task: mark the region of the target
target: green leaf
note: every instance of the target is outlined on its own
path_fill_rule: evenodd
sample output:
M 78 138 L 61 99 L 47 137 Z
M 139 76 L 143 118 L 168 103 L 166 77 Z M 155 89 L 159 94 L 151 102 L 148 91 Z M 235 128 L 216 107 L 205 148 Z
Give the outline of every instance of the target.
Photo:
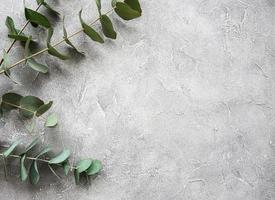
M 36 60 L 32 58 L 28 58 L 27 61 L 27 66 L 28 66 L 34 70 L 41 73 L 45 73 L 44 74 L 48 72 L 48 68 L 47 66 L 37 62 Z
M 97 7 L 100 15 L 101 15 L 101 0 L 95 0 L 96 2 Z
M 32 36 L 29 36 L 25 44 L 24 51 L 24 55 L 26 59 L 30 54 L 29 46 L 32 38 Z
M 89 168 L 92 163 L 92 159 L 83 159 L 85 160 L 81 160 L 77 163 L 76 168 L 79 174 L 80 173 L 81 173 L 85 171 Z
M 10 78 L 10 72 L 8 68 L 9 66 L 9 58 L 7 53 L 4 49 L 3 51 L 3 62 L 1 66 L 1 67 L 4 71 L 4 74 L 8 77 Z
M 40 106 L 44 105 L 44 102 L 38 98 L 34 96 L 26 96 L 22 98 L 20 102 L 20 106 L 19 110 L 22 115 L 27 118 L 32 118 L 37 110 L 38 110 Z
M 53 33 L 53 28 L 49 28 L 48 31 L 47 45 L 48 49 L 48 53 L 63 60 L 65 60 L 69 58 L 69 56 L 65 55 L 64 55 L 59 52 L 50 44 Z
M 38 158 L 47 153 L 52 149 L 50 147 L 46 147 L 44 148 L 37 154 L 36 158 Z
M 23 42 L 26 42 L 28 39 L 29 38 L 21 34 L 20 35 L 14 34 L 8 34 L 8 37 L 15 40 Z
M 13 19 L 9 16 L 7 16 L 5 24 L 7 27 L 9 31 L 9 34 L 16 35 L 17 35 L 17 31 L 15 27 Z
M 3 155 L 5 158 L 9 156 L 20 143 L 22 141 L 18 140 L 14 142 L 8 149 L 3 152 Z
M 103 32 L 105 36 L 109 38 L 116 39 L 117 34 L 116 33 L 114 30 L 113 26 L 111 21 L 107 15 L 102 15 L 100 18 L 100 20 Z
M 70 154 L 70 150 L 66 149 L 64 150 L 60 153 L 60 154 L 53 158 L 49 161 L 49 164 L 59 164 L 65 161 L 69 158 Z
M 141 15 L 142 11 L 142 8 L 141 10 L 140 4 L 138 0 L 125 0 L 124 2 L 129 5 L 132 9 L 138 11 Z
M 52 8 L 50 5 L 45 2 L 44 1 L 43 6 L 49 10 L 47 11 L 49 11 L 54 14 L 56 15 L 60 15 L 60 13 Z
M 75 169 L 74 172 L 75 181 L 76 185 L 78 185 L 80 181 L 80 175 L 78 171 L 78 170 Z
M 54 114 L 50 114 L 52 115 L 49 115 L 46 121 L 45 126 L 48 127 L 53 127 L 57 125 L 58 121 L 58 119 L 56 115 Z
M 35 160 L 34 160 L 31 165 L 30 170 L 29 177 L 30 175 L 30 180 L 32 184 L 37 184 L 39 181 L 40 177 L 37 165 L 37 161 Z
M 87 170 L 87 175 L 94 175 L 98 173 L 102 170 L 102 165 L 101 161 L 97 160 L 93 160 L 92 164 L 91 165 Z
M 19 107 L 20 107 L 20 102 L 22 98 L 22 96 L 18 94 L 14 93 L 7 93 L 2 96 L 2 102 L 1 106 L 4 111 L 9 111 L 13 109 L 15 109 Z
M 36 138 L 29 144 L 24 153 L 25 154 L 30 151 L 33 147 L 37 145 L 40 140 L 40 136 L 36 136 L 38 137 L 34 137 Z
M 82 26 L 84 30 L 84 33 L 88 36 L 94 41 L 101 43 L 104 43 L 104 41 L 100 35 L 92 28 L 84 22 L 81 16 L 82 14 L 82 10 L 80 10 L 79 14 L 79 18 Z
M 65 163 L 64 161 L 62 165 L 65 175 L 67 176 L 70 170 L 70 168 L 69 161 L 65 161 Z
M 50 109 L 53 103 L 51 100 L 50 102 L 39 107 L 37 111 L 36 112 L 36 116 L 39 117 L 42 115 Z
M 39 13 L 38 12 L 28 8 L 25 8 L 25 15 L 26 19 L 30 21 L 34 27 L 38 27 L 36 26 L 38 25 L 42 26 L 46 28 L 50 28 L 51 26 L 51 25 L 48 19 L 43 15 Z
M 66 43 L 70 46 L 76 51 L 81 54 L 85 54 L 84 53 L 79 51 L 70 41 L 68 38 L 68 36 L 65 26 L 65 21 L 64 23 L 65 19 L 65 15 L 63 18 L 63 37 Z
M 28 177 L 28 173 L 25 166 L 24 161 L 25 163 L 26 154 L 24 154 L 20 159 L 20 177 L 21 181 L 26 181 Z
M 141 16 L 141 13 L 140 12 L 133 9 L 127 4 L 122 2 L 117 2 L 116 4 L 115 11 L 122 19 L 127 20 L 131 20 L 137 18 Z

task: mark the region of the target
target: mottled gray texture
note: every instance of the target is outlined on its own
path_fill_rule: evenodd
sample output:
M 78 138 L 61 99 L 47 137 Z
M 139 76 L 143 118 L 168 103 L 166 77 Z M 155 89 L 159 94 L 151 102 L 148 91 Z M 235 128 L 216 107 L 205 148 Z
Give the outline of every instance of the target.
M 59 126 L 52 130 L 44 129 L 40 120 L 36 133 L 44 135 L 44 142 L 57 145 L 57 151 L 64 147 L 73 149 L 74 160 L 86 157 L 98 158 L 104 162 L 104 172 L 93 181 L 90 188 L 75 186 L 72 176 L 61 181 L 43 172 L 41 183 L 36 187 L 22 183 L 15 177 L 6 182 L 2 172 L 0 176 L 1 200 L 75 200 L 222 200 L 275 200 L 275 161 L 274 157 L 275 143 L 275 110 L 275 0 L 172 0 L 168 1 L 142 0 L 143 14 L 142 18 L 128 22 L 121 21 L 115 14 L 111 15 L 118 33 L 118 39 L 114 41 L 107 40 L 104 45 L 95 44 L 82 34 L 72 40 L 80 49 L 86 51 L 86 57 L 63 62 L 49 56 L 40 57 L 50 66 L 50 75 L 38 75 L 20 65 L 13 72 L 13 76 L 24 86 L 15 86 L 4 77 L 0 79 L 0 94 L 10 90 L 36 95 L 46 100 L 54 100 L 54 106 L 51 112 L 56 112 L 60 118 Z M 83 16 L 86 20 L 96 18 L 97 14 L 93 0 L 61 0 L 53 5 L 67 16 L 66 22 L 69 32 L 79 28 L 77 13 L 82 6 L 84 10 Z M 20 0 L 1 1 L 0 12 L 1 48 L 7 47 L 10 41 L 6 36 L 7 32 L 3 21 L 7 15 L 12 16 L 21 27 L 24 23 L 23 6 Z M 16 113 L 11 113 L 1 124 L 1 141 L 11 141 L 18 137 L 31 138 Z M 18 46 L 12 51 L 13 59 L 22 57 L 22 49 Z M 53 41 L 57 41 L 62 34 L 59 20 Z M 104 11 L 110 8 L 109 1 L 104 1 Z M 45 38 L 46 34 L 38 28 L 40 38 Z M 27 0 L 29 6 L 35 7 L 35 1 Z M 15 168 L 11 173 L 17 176 Z M 28 31 L 36 32 L 29 26 Z

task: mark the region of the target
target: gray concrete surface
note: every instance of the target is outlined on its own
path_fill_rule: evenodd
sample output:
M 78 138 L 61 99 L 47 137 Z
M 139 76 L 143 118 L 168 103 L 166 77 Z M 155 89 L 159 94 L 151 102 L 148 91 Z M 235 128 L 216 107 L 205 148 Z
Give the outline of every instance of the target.
M 72 160 L 88 157 L 97 158 L 103 161 L 104 169 L 101 175 L 94 180 L 89 188 L 75 185 L 72 176 L 60 181 L 46 172 L 42 174 L 41 183 L 35 187 L 19 182 L 16 167 L 11 172 L 13 176 L 6 183 L 2 171 L 0 182 L 2 200 L 134 200 L 275 200 L 275 161 L 274 157 L 275 105 L 275 0 L 174 0 L 166 1 L 142 0 L 143 14 L 142 18 L 129 22 L 122 21 L 115 14 L 111 15 L 118 33 L 118 39 L 114 41 L 107 40 L 104 45 L 94 44 L 84 34 L 72 40 L 80 49 L 86 52 L 85 58 L 75 56 L 73 60 L 63 62 L 46 55 L 39 58 L 50 66 L 50 75 L 38 75 L 22 65 L 13 70 L 13 77 L 23 84 L 16 87 L 3 76 L 0 80 L 0 94 L 11 90 L 26 94 L 36 95 L 46 100 L 54 100 L 54 106 L 51 112 L 58 113 L 60 120 L 59 126 L 51 130 L 42 128 L 44 123 L 40 120 L 33 134 L 42 134 L 44 143 L 55 145 L 57 151 L 64 147 L 71 148 L 74 154 Z M 85 20 L 94 19 L 97 15 L 94 3 L 89 0 L 61 0 L 52 4 L 67 17 L 66 22 L 69 33 L 79 28 L 77 13 L 82 6 Z M 10 41 L 6 36 L 7 31 L 4 25 L 4 19 L 8 14 L 15 19 L 18 26 L 24 25 L 23 7 L 22 2 L 17 0 L 1 1 L 0 12 L 1 48 L 7 47 Z M 19 137 L 30 139 L 31 135 L 24 127 L 27 122 L 22 122 L 16 113 L 11 113 L 1 124 L 1 141 L 11 141 Z M 11 54 L 14 61 L 22 57 L 22 48 L 18 45 Z M 26 32 L 38 33 L 42 42 L 47 34 L 40 29 L 34 30 L 30 26 Z M 61 34 L 59 19 L 53 41 L 57 41 Z M 104 1 L 104 11 L 110 8 L 109 1 Z M 26 0 L 28 6 L 35 7 L 35 1 Z

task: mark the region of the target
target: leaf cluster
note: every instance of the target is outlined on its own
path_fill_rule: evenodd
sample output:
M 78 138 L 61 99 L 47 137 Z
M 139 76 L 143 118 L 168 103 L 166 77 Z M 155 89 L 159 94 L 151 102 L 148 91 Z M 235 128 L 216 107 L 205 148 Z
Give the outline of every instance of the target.
M 75 181 L 76 185 L 80 183 L 80 178 L 83 176 L 87 178 L 88 177 L 97 175 L 102 169 L 102 164 L 99 160 L 93 159 L 85 159 L 81 160 L 74 166 L 70 166 L 69 158 L 71 154 L 70 150 L 65 149 L 58 154 L 51 156 L 52 152 L 51 147 L 47 146 L 41 147 L 39 151 L 35 152 L 34 149 L 38 145 L 40 141 L 40 137 L 36 137 L 30 144 L 16 154 L 13 153 L 16 152 L 16 148 L 20 145 L 21 141 L 19 139 L 13 143 L 0 154 L 0 156 L 4 162 L 4 168 L 5 176 L 8 177 L 7 164 L 7 159 L 15 159 L 19 160 L 19 172 L 21 181 L 26 181 L 28 178 L 32 184 L 37 184 L 40 179 L 40 175 L 39 168 L 42 164 L 47 165 L 50 170 L 57 178 L 61 178 L 57 171 L 59 168 L 63 170 L 65 176 L 67 176 L 70 172 L 74 172 Z

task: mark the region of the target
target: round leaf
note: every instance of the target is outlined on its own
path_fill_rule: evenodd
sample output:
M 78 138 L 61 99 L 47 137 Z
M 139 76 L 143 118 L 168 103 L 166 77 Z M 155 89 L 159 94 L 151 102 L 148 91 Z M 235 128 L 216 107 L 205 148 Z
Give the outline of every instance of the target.
M 83 159 L 85 160 L 80 160 L 77 164 L 76 166 L 78 173 L 81 173 L 85 171 L 89 168 L 92 163 L 92 159 Z
M 46 121 L 46 122 L 45 126 L 48 127 L 53 127 L 57 125 L 58 121 L 58 119 L 56 115 L 54 114 L 50 114 L 52 115 L 49 115 Z
M 91 165 L 88 169 L 87 171 L 87 175 L 94 175 L 98 173 L 102 170 L 102 165 L 101 161 L 97 160 L 93 160 L 92 164 Z

